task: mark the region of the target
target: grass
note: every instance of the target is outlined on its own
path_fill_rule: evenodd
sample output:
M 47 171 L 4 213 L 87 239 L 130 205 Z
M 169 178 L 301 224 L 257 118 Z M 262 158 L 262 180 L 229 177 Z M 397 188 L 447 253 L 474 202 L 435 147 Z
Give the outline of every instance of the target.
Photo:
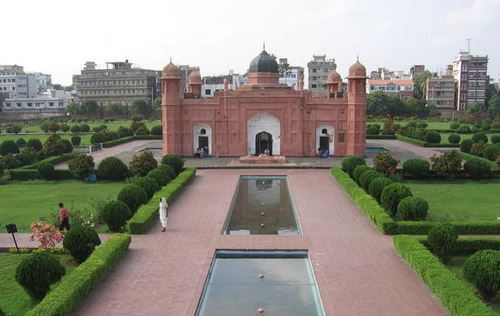
M 428 125 L 427 129 L 441 129 L 439 130 L 446 129 L 450 129 L 450 126 L 451 122 L 428 121 L 422 120 L 418 120 L 423 122 L 425 121 Z M 394 123 L 396 124 L 400 124 L 403 126 L 414 120 L 409 120 L 405 119 L 403 120 L 395 120 Z M 368 121 L 367 120 L 367 124 L 372 124 L 376 123 L 383 127 L 384 121 L 376 120 L 370 121 L 372 120 Z
M 12 140 L 16 141 L 17 139 L 22 138 L 26 141 L 30 139 L 39 139 L 42 143 L 51 135 L 47 134 L 34 134 L 26 135 L 0 134 L 0 143 L 7 140 Z M 80 146 L 86 146 L 90 145 L 90 142 L 91 134 L 82 134 L 84 135 L 79 135 L 81 138 L 81 142 Z M 70 141 L 71 141 L 72 134 L 61 134 L 57 134 L 60 135 L 62 139 L 66 139 Z
M 113 131 L 117 131 L 120 126 L 129 127 L 133 120 L 121 120 L 119 121 L 108 122 L 100 121 L 94 121 L 93 123 L 85 122 L 66 122 L 70 127 L 74 125 L 88 124 L 90 126 L 91 130 L 95 127 L 102 125 L 106 125 L 109 129 Z M 23 128 L 22 133 L 43 133 L 39 125 L 28 125 Z M 156 125 L 161 125 L 160 120 L 154 120 L 152 121 L 144 121 L 149 130 L 150 128 Z
M 37 304 L 15 280 L 15 273 L 17 266 L 28 254 L 22 254 L 0 253 L 0 306 L 6 315 L 23 315 Z M 68 275 L 77 265 L 69 255 L 55 255 L 66 268 L 66 275 Z
M 457 221 L 480 220 L 487 220 L 496 221 L 500 214 L 500 179 L 474 181 L 470 180 L 429 181 L 409 181 L 405 182 L 410 188 L 414 196 L 423 197 L 429 204 L 428 219 L 432 221 Z
M 45 181 L 38 180 L 32 181 L 15 182 L 0 186 L 0 228 L 4 229 L 5 225 L 11 223 L 17 224 L 19 232 L 31 232 L 30 227 L 31 223 L 38 220 L 41 216 L 45 216 L 50 224 L 53 222 L 53 216 L 58 214 L 58 203 L 63 202 L 70 212 L 84 209 L 90 211 L 95 214 L 95 203 L 104 200 L 111 199 L 115 199 L 119 191 L 126 183 L 120 182 L 106 182 L 102 181 L 95 183 L 85 183 L 74 180 L 60 181 Z
M 463 273 L 463 269 L 465 262 L 469 256 L 465 256 L 463 255 L 461 256 L 453 256 L 446 265 L 446 267 L 454 273 L 458 278 L 467 282 L 464 277 Z M 495 311 L 495 312 L 500 313 L 500 294 L 495 297 L 489 302 L 486 303 Z M 474 287 L 473 283 L 471 286 Z

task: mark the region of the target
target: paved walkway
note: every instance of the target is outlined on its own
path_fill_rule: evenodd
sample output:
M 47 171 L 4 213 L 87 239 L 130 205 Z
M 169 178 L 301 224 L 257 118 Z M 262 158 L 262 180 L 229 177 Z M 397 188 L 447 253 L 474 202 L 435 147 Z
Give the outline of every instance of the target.
M 379 146 L 387 149 L 396 157 L 403 162 L 409 159 L 416 158 L 421 158 L 428 159 L 434 155 L 438 156 L 443 152 L 439 151 L 444 148 L 431 148 L 423 147 L 411 144 L 403 141 L 397 140 L 367 140 L 367 145 L 377 147 Z
M 169 226 L 166 233 L 161 233 L 158 222 L 148 235 L 134 236 L 129 252 L 104 282 L 95 289 L 81 304 L 77 315 L 194 315 L 207 275 L 212 258 L 216 249 L 307 249 L 310 255 L 325 311 L 329 315 L 446 315 L 447 311 L 406 264 L 394 251 L 391 237 L 380 234 L 357 208 L 336 182 L 332 180 L 328 170 L 199 170 L 194 181 L 169 210 Z M 226 236 L 220 234 L 240 174 L 287 174 L 304 234 L 297 236 Z M 256 315 L 253 310 L 240 315 Z

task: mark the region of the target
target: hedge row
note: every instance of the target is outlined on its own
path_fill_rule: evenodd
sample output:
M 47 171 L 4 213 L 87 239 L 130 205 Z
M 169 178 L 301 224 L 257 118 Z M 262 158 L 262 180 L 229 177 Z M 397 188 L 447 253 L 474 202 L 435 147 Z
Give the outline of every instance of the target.
M 448 309 L 452 315 L 474 316 L 497 315 L 492 310 L 475 295 L 475 290 L 464 281 L 460 280 L 448 269 L 416 238 L 403 235 L 394 237 L 394 244 L 397 251 L 401 255 Z
M 500 250 L 500 239 L 493 237 L 459 237 L 456 244 L 455 249 L 453 253 L 455 255 L 470 255 L 480 250 L 488 249 L 495 250 Z M 419 241 L 423 244 L 429 249 L 426 238 L 424 237 L 417 237 Z
M 141 206 L 134 215 L 128 222 L 129 230 L 131 234 L 144 234 L 151 228 L 157 218 L 158 212 L 159 197 L 165 197 L 169 203 L 173 202 L 186 185 L 192 180 L 196 173 L 196 168 L 187 168 L 182 172 L 173 180 L 153 195 L 152 199 L 146 204 Z
M 159 135 L 135 135 L 137 136 L 132 136 L 120 138 L 118 139 L 105 142 L 102 143 L 102 147 L 105 148 L 113 147 L 119 145 L 129 142 L 137 140 L 161 140 L 163 136 Z
M 396 136 L 394 135 L 366 135 L 366 139 L 396 139 Z
M 482 157 L 476 156 L 469 153 L 458 151 L 458 156 L 459 154 L 460 158 L 466 161 L 468 161 L 472 159 L 478 159 L 487 163 L 491 166 L 491 170 L 495 171 L 497 168 L 496 163 Z
M 395 223 L 393 220 L 382 207 L 380 207 L 376 200 L 369 195 L 362 189 L 339 167 L 332 167 L 331 172 L 332 176 L 337 180 L 359 208 L 366 214 L 379 230 L 385 234 L 395 230 Z
M 49 316 L 70 315 L 77 307 L 94 286 L 105 278 L 106 274 L 113 266 L 125 253 L 128 249 L 131 240 L 131 236 L 127 234 L 114 234 L 105 242 L 96 249 L 88 259 L 79 266 L 70 274 L 62 279 L 60 283 L 35 307 L 26 314 L 28 316 L 37 315 Z
M 47 164 L 52 164 L 52 165 L 70 160 L 76 157 L 78 155 L 75 153 L 66 153 L 61 155 L 57 156 L 50 157 L 37 162 L 29 165 L 26 165 L 17 169 L 17 170 L 22 169 L 24 170 L 29 169 L 36 169 L 42 164 L 49 163 Z
M 405 136 L 397 134 L 396 133 L 396 138 L 399 140 L 403 141 L 419 146 L 424 147 L 426 143 L 426 142 L 421 140 Z
M 24 181 L 31 180 L 40 179 L 42 178 L 40 174 L 37 169 L 29 169 L 25 170 L 21 169 L 14 169 L 9 171 L 11 180 L 19 180 Z M 74 177 L 69 170 L 64 170 L 54 169 L 54 180 L 63 180 L 74 179 Z
M 461 222 L 446 222 L 452 224 L 455 228 L 458 234 L 500 234 L 500 222 L 494 221 L 465 221 Z M 387 234 L 395 235 L 396 234 L 421 235 L 427 234 L 430 229 L 441 222 L 421 221 L 416 222 L 408 221 L 398 221 L 393 230 L 387 232 Z

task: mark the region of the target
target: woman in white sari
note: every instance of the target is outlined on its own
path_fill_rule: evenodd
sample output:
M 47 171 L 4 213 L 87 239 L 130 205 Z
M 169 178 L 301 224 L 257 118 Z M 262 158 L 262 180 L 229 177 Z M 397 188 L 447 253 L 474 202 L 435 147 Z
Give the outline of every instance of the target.
M 167 203 L 165 198 L 161 197 L 163 198 L 160 198 L 159 209 L 159 215 L 162 227 L 162 232 L 165 232 L 167 226 L 168 216 L 168 203 Z

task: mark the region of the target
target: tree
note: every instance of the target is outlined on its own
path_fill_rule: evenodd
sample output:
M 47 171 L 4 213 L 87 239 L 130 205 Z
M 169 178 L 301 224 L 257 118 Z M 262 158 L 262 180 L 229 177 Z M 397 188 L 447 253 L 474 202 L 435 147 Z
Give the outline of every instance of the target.
M 99 106 L 96 101 L 84 101 L 80 103 L 80 114 L 85 114 L 89 115 L 96 114 L 99 112 Z
M 409 116 L 417 116 L 420 118 L 427 118 L 430 112 L 430 107 L 427 107 L 426 101 L 422 100 L 420 100 L 412 97 L 407 99 L 403 100 L 405 114 Z
M 392 117 L 401 113 L 403 107 L 401 102 L 399 98 L 395 96 L 392 96 L 382 91 L 377 91 L 367 95 L 367 100 L 368 114 L 373 115 L 380 116 L 384 116 L 388 115 L 392 116 Z
M 488 105 L 488 110 L 490 113 L 492 115 L 496 117 L 496 116 L 500 116 L 500 97 L 499 95 L 495 95 L 489 100 Z
M 147 102 L 144 100 L 134 100 L 132 104 L 132 108 L 135 112 L 139 114 L 145 118 L 149 118 L 151 115 L 153 111 L 153 107 L 152 107 L 151 103 Z
M 414 96 L 416 99 L 425 100 L 426 90 L 427 79 L 431 78 L 432 77 L 432 73 L 430 71 L 426 70 L 425 71 L 414 76 L 413 80 L 414 82 L 414 88 L 413 92 Z
M 105 104 L 104 110 L 106 114 L 123 115 L 124 113 L 124 111 L 123 106 L 118 103 L 110 103 L 106 105 Z

